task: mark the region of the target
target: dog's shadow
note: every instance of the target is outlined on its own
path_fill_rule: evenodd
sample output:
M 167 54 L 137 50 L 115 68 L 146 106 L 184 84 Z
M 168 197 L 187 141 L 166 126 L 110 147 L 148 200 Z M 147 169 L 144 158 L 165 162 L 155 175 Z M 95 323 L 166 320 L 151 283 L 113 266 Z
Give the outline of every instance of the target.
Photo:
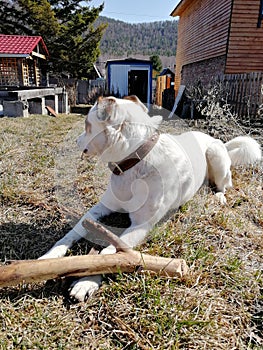
M 0 239 L 1 243 L 0 252 L 0 261 L 13 260 L 17 260 L 36 259 L 43 254 L 51 247 L 53 243 L 65 234 L 70 227 L 68 224 L 60 225 L 55 224 L 57 223 L 45 222 L 36 219 L 30 223 L 22 223 L 8 222 L 0 224 Z
M 62 226 L 57 224 L 36 219 L 30 223 L 22 223 L 8 222 L 0 224 L 0 240 L 1 244 L 0 249 L 0 258 L 1 264 L 11 260 L 27 260 L 36 259 L 47 251 L 55 241 L 64 235 L 69 228 L 68 223 Z M 0 289 L 0 300 L 6 300 L 15 301 L 26 295 L 39 299 L 45 297 L 51 297 L 59 294 L 64 293 L 63 280 L 58 280 L 54 281 L 48 281 L 43 283 L 31 284 L 20 284 L 16 286 L 8 287 Z

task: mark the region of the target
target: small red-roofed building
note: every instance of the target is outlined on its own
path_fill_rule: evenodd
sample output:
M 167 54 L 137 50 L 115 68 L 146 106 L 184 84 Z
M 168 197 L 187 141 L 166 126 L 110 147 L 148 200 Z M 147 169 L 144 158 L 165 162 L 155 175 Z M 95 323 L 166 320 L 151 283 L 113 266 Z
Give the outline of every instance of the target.
M 47 76 L 47 61 L 49 57 L 49 52 L 41 36 L 32 36 L 6 35 L 0 34 L 0 116 L 8 116 L 12 117 L 25 116 L 29 114 L 48 114 L 51 110 L 53 115 L 59 113 L 68 113 L 68 94 L 64 88 L 55 86 L 49 86 Z
M 43 77 L 45 74 L 47 60 L 49 55 L 48 50 L 41 36 L 30 36 L 8 35 L 0 34 L 0 86 L 35 86 L 37 87 L 43 85 Z

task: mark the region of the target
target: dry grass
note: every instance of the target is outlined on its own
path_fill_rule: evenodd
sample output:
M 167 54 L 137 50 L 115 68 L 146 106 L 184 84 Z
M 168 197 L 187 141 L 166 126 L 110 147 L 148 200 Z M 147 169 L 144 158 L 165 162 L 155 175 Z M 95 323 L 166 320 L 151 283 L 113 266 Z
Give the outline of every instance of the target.
M 188 203 L 166 221 L 154 229 L 148 240 L 140 249 L 151 254 L 186 258 L 191 268 L 191 274 L 183 280 L 154 277 L 146 274 L 123 274 L 105 277 L 102 287 L 95 298 L 80 304 L 74 304 L 68 298 L 67 291 L 70 281 L 66 280 L 50 281 L 37 284 L 19 286 L 0 290 L 0 349 L 198 349 L 263 349 L 262 325 L 263 305 L 262 296 L 263 234 L 263 218 L 262 165 L 254 168 L 234 170 L 234 187 L 227 193 L 228 205 L 224 207 L 215 202 L 212 191 L 205 187 Z M 0 119 L 0 196 L 1 200 L 0 221 L 1 260 L 36 258 L 46 251 L 56 240 L 67 232 L 71 223 L 64 213 L 61 204 L 73 206 L 77 203 L 74 199 L 67 204 L 59 189 L 65 181 L 72 185 L 68 177 L 74 167 L 67 163 L 65 179 L 61 175 L 61 145 L 63 150 L 73 135 L 72 130 L 77 130 L 82 117 L 73 115 L 56 118 L 35 115 L 25 119 Z M 95 203 L 104 187 L 106 174 L 92 163 L 88 164 L 79 161 L 73 184 L 77 192 L 71 195 L 81 199 L 82 207 L 89 207 Z M 80 242 L 70 254 L 85 253 L 88 249 L 88 242 Z M 164 122 L 163 128 L 173 130 L 173 124 L 178 122 Z M 240 133 L 234 130 L 231 126 L 231 132 Z

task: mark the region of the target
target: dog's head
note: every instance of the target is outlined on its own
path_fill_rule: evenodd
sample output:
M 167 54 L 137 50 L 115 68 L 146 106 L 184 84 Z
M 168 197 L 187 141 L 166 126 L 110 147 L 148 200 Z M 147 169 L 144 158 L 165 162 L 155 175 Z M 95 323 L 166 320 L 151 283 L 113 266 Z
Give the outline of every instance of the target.
M 150 117 L 148 114 L 148 110 L 140 100 L 135 96 L 130 96 L 123 99 L 118 99 L 114 97 L 100 97 L 90 111 L 85 121 L 85 131 L 79 137 L 77 142 L 80 149 L 89 156 L 100 156 L 103 161 L 118 162 L 135 150 L 148 137 L 157 129 L 162 119 L 160 116 Z

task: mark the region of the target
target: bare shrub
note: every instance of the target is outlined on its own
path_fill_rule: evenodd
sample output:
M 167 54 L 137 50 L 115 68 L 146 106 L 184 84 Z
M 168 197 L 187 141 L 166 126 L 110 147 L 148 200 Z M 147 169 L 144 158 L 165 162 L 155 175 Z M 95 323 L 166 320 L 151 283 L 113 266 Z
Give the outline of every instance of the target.
M 202 84 L 198 83 L 195 85 L 188 88 L 186 93 L 188 98 L 193 101 L 195 109 L 204 120 L 200 122 L 205 129 L 209 132 L 209 134 L 215 137 L 219 137 L 225 139 L 229 139 L 229 136 L 236 136 L 236 132 L 244 134 L 247 133 L 241 125 L 239 117 L 234 111 L 233 108 L 229 102 L 229 90 L 228 85 L 218 81 L 214 81 L 207 89 Z

